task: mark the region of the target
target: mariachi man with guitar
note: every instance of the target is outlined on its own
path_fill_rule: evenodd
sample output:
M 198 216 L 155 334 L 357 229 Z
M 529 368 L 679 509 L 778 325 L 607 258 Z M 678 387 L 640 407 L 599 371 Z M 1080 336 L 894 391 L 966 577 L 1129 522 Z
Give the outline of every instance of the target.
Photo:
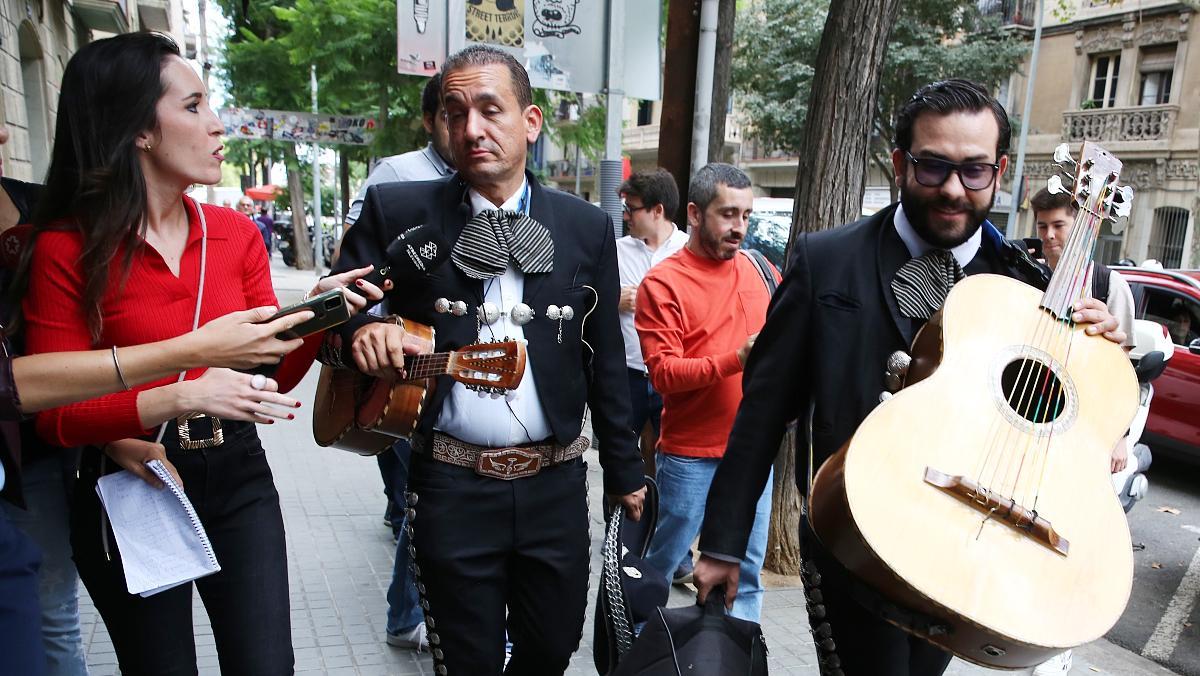
M 989 417 L 1005 406 L 962 389 L 887 421 L 883 430 L 867 435 L 869 424 L 925 388 L 926 382 L 902 390 L 887 402 L 885 362 L 896 351 L 908 352 L 919 329 L 936 357 L 952 358 L 950 315 L 936 314 L 952 284 L 966 276 L 962 291 L 989 279 L 995 291 L 967 307 L 992 334 L 1017 321 L 1008 312 L 1019 287 L 1031 293 L 1030 312 L 1038 311 L 1036 289 L 1046 289 L 1050 275 L 985 220 L 1008 161 L 1010 126 L 1005 111 L 982 86 L 963 80 L 946 80 L 921 87 L 899 112 L 892 158 L 901 200 L 867 219 L 797 239 L 787 271 L 745 369 L 743 400 L 708 498 L 695 577 L 701 599 L 716 585 L 733 592 L 755 508 L 789 422 L 799 419 L 796 482 L 810 499 L 800 527 L 809 618 L 823 673 L 856 676 L 925 676 L 942 674 L 953 653 L 978 663 L 1012 667 L 1014 655 L 1030 666 L 1056 652 L 1026 653 L 1030 645 L 1054 642 L 1043 634 L 977 642 L 977 608 L 945 610 L 928 601 L 950 591 L 1025 598 L 1020 586 L 1029 559 L 1048 570 L 1081 560 L 1064 542 L 1080 532 L 1056 532 L 1066 517 L 1019 491 L 1011 498 L 998 481 L 991 491 L 969 481 L 955 463 L 987 445 L 969 436 L 988 433 Z M 1118 354 L 1123 335 L 1102 302 L 1072 298 L 1061 322 L 1045 319 L 1057 332 Z M 996 390 L 1015 380 L 1034 390 L 1060 381 L 1035 368 L 1043 352 L 1029 347 L 994 372 Z M 1012 429 L 1045 432 L 1030 448 L 1052 438 L 1047 429 L 1082 411 L 1071 410 L 1055 421 L 1026 421 L 1018 411 L 1003 420 Z M 870 526 L 929 503 L 949 514 L 944 521 L 923 514 L 877 533 Z M 1106 478 L 1108 450 L 1116 438 L 1094 449 L 1077 476 Z M 903 596 L 906 566 L 920 573 L 938 570 L 942 578 Z M 1001 453 L 999 465 L 1030 478 L 1048 463 L 1036 453 L 1024 466 Z M 911 449 L 938 448 L 948 448 L 929 462 L 892 469 Z M 878 455 L 864 462 L 855 457 L 851 439 L 882 438 Z M 851 491 L 865 468 L 886 474 L 864 498 Z M 872 565 L 886 548 L 876 540 L 883 539 L 909 561 Z M 943 574 L 941 560 L 965 551 L 976 559 Z M 1041 608 L 1014 603 L 1010 613 L 1031 621 Z M 945 363 L 928 383 L 971 369 Z M 1003 549 L 998 543 L 1022 548 L 1016 562 L 997 561 Z M 1008 587 L 995 581 L 995 565 L 1018 576 Z M 959 413 L 964 402 L 983 399 L 982 413 Z M 947 537 L 950 544 L 940 548 L 924 544 L 927 534 Z M 984 354 L 974 366 L 989 368 L 1001 355 Z M 928 368 L 916 353 L 910 369 Z M 1089 591 L 1076 587 L 1068 591 L 1085 599 Z M 1078 396 L 1096 384 L 1080 382 Z M 867 500 L 876 511 L 864 515 Z
M 383 259 L 392 241 L 415 226 L 432 226 L 451 250 L 449 261 L 388 295 L 389 311 L 434 328 L 434 351 L 443 352 L 491 340 L 526 340 L 524 378 L 512 392 L 473 391 L 448 377 L 436 378 L 413 434 L 408 519 L 429 640 L 438 673 L 486 675 L 504 671 L 506 627 L 514 648 L 506 674 L 562 674 L 581 639 L 589 574 L 589 532 L 585 466 L 581 456 L 591 443 L 580 434 L 588 408 L 599 440 L 605 491 L 634 515 L 640 514 L 644 489 L 641 457 L 627 422 L 629 411 L 623 344 L 618 318 L 619 287 L 613 230 L 608 216 L 580 199 L 541 187 L 525 170 L 527 147 L 540 133 L 543 113 L 533 104 L 527 73 L 513 57 L 493 47 L 471 46 L 448 58 L 443 71 L 442 94 L 457 175 L 439 181 L 385 184 L 368 189 L 360 218 L 344 239 L 337 269 Z M 372 375 L 393 378 L 402 367 L 403 328 L 361 315 L 342 327 L 343 360 Z

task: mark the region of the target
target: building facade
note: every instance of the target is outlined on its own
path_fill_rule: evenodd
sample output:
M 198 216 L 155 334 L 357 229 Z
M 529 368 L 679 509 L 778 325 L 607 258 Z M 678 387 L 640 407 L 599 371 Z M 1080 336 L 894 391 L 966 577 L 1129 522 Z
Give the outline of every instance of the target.
M 171 34 L 184 50 L 195 52 L 195 39 L 185 25 L 186 4 L 194 8 L 196 0 L 165 0 L 0 0 L 0 122 L 9 128 L 11 139 L 2 148 L 5 175 L 24 180 L 41 182 L 49 165 L 62 73 L 70 57 L 82 44 L 113 34 L 137 30 L 154 30 Z
M 1078 0 L 1070 17 L 1047 13 L 1031 107 L 1026 172 L 1028 193 L 1038 190 L 1056 170 L 1051 158 L 1054 147 L 1066 141 L 1076 156 L 1083 141 L 1097 141 L 1124 162 L 1121 181 L 1136 190 L 1132 214 L 1126 221 L 1104 225 L 1095 256 L 1102 262 L 1155 259 L 1168 268 L 1188 268 L 1200 265 L 1200 243 L 1194 235 L 1200 188 L 1200 48 L 1192 45 L 1200 36 L 1193 3 L 1146 0 Z M 1028 64 L 1010 81 L 1011 111 L 1023 110 Z M 1031 235 L 1035 228 L 1031 212 L 1021 212 L 1016 234 Z

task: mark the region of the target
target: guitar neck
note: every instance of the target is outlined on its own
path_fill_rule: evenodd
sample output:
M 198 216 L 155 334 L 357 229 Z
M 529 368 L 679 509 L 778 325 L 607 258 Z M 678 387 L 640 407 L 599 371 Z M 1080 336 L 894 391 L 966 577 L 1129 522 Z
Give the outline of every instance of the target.
M 450 365 L 455 352 L 449 352 L 426 354 L 411 356 L 405 355 L 405 369 L 409 380 L 423 379 L 443 375 L 450 374 Z

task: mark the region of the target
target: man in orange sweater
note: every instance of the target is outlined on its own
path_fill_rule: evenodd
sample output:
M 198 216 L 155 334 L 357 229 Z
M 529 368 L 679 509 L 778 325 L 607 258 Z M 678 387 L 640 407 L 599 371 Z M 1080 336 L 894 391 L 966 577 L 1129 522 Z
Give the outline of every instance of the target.
M 742 394 L 742 368 L 765 319 L 770 296 L 766 280 L 753 260 L 738 250 L 745 236 L 753 201 L 749 178 L 740 170 L 727 164 L 712 163 L 699 170 L 689 185 L 689 238 L 684 248 L 649 271 L 637 293 L 635 323 L 652 386 L 663 396 L 662 422 L 656 458 L 660 501 L 658 528 L 647 561 L 665 576 L 671 575 L 698 534 L 713 473 L 721 460 Z M 759 500 L 732 615 L 758 622 L 762 596 L 760 573 L 765 551 L 770 510 L 770 482 Z M 776 281 L 779 273 L 769 268 Z

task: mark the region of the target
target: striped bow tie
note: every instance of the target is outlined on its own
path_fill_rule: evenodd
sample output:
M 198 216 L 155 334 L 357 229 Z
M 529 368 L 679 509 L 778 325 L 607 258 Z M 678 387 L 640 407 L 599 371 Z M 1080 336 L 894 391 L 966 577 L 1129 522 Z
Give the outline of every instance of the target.
M 553 270 L 554 244 L 549 232 L 544 226 L 528 216 L 518 212 L 491 209 L 480 212 L 467 223 L 451 253 L 451 259 L 460 270 L 473 279 L 488 279 L 502 275 L 506 270 L 511 258 L 522 273 L 547 273 Z
M 927 320 L 941 307 L 952 286 L 964 277 L 963 271 L 951 253 L 941 249 L 932 249 L 923 255 L 908 261 L 897 271 L 891 285 L 901 314 L 910 318 Z

